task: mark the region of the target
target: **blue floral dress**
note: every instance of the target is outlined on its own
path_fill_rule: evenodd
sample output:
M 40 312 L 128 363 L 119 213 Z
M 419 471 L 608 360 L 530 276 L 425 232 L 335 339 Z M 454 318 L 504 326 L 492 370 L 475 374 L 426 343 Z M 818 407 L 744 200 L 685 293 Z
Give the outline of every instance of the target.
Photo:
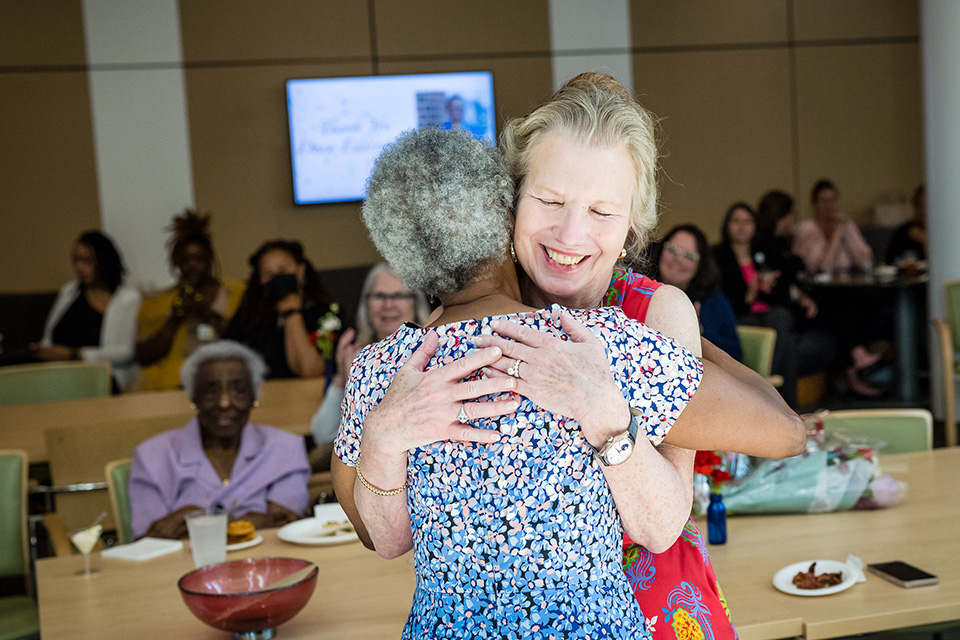
M 479 428 L 500 429 L 502 438 L 490 445 L 443 441 L 409 452 L 407 500 L 411 518 L 417 586 L 403 638 L 649 638 L 642 613 L 622 569 L 622 525 L 600 465 L 576 421 L 545 411 L 525 398 L 514 415 L 472 423 Z M 671 340 L 627 317 L 617 308 L 570 311 L 605 343 L 614 375 L 630 405 L 642 410 L 641 429 L 651 442 L 658 445 L 693 394 L 703 373 L 698 360 Z M 363 350 L 352 365 L 343 406 L 343 418 L 335 447 L 338 457 L 349 466 L 357 463 L 363 418 L 382 398 L 397 370 L 421 342 L 426 330 L 405 325 L 390 337 Z M 475 348 L 470 338 L 489 331 L 487 318 L 440 326 L 438 351 L 429 368 L 457 359 Z M 515 321 L 565 338 L 550 309 L 509 317 Z

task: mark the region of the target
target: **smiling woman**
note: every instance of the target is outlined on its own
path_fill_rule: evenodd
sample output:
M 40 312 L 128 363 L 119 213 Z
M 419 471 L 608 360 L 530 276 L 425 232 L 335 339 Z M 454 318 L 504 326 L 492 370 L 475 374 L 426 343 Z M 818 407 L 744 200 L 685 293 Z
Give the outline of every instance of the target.
M 134 537 L 182 538 L 187 535 L 184 515 L 196 509 L 217 506 L 227 509 L 231 518 L 250 521 L 257 527 L 277 526 L 301 517 L 307 506 L 307 479 L 310 473 L 302 438 L 267 426 L 248 423 L 266 370 L 263 360 L 250 349 L 231 341 L 220 341 L 200 348 L 184 362 L 180 376 L 198 414 L 182 429 L 161 433 L 138 446 L 133 459 L 129 489 Z

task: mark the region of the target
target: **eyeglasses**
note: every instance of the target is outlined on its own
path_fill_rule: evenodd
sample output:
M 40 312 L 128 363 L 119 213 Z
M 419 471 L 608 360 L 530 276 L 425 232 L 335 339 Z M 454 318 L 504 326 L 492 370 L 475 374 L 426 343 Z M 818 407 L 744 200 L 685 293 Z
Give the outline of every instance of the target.
M 664 250 L 673 255 L 688 261 L 691 262 L 698 262 L 700 258 L 699 252 L 686 251 L 670 243 L 666 243 L 664 246 Z
M 407 292 L 399 292 L 389 293 L 375 292 L 367 295 L 368 300 L 372 302 L 384 303 L 388 301 L 396 302 L 400 302 L 413 299 L 414 294 Z

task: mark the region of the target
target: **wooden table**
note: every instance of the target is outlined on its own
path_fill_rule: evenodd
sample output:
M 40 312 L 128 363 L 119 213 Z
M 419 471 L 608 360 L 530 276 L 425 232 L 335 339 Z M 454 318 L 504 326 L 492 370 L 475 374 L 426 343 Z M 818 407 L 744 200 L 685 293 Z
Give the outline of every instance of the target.
M 952 493 L 960 481 L 960 449 L 954 449 L 883 457 L 880 462 L 885 471 L 910 483 L 906 501 L 888 510 L 817 515 L 736 517 L 728 520 L 729 544 L 710 548 L 715 567 L 742 640 L 761 640 L 798 636 L 814 640 L 960 618 L 960 564 L 953 536 L 960 517 L 960 503 Z M 181 637 L 223 640 L 227 635 L 205 627 L 190 615 L 177 592 L 176 579 L 192 567 L 188 550 L 140 565 L 106 559 L 95 559 L 103 571 L 88 580 L 71 574 L 81 563 L 80 556 L 40 560 L 36 566 L 43 640 L 101 638 L 107 628 L 116 637 L 160 638 Z M 357 543 L 335 547 L 300 547 L 278 541 L 274 531 L 264 531 L 266 543 L 230 557 L 280 555 L 311 559 L 321 567 L 317 590 L 306 609 L 278 630 L 283 639 L 324 637 L 381 639 L 399 637 L 411 603 L 414 585 L 410 554 L 392 561 L 384 561 Z M 801 560 L 820 558 L 844 560 L 850 552 L 869 562 L 901 559 L 940 575 L 941 585 L 905 590 L 867 573 L 867 582 L 835 595 L 822 597 L 798 597 L 781 593 L 772 586 L 772 576 L 782 567 Z
M 811 515 L 777 516 L 744 516 L 728 518 L 728 544 L 708 547 L 714 566 L 741 640 L 757 640 L 801 635 L 811 640 L 866 633 L 901 627 L 960 619 L 960 560 L 956 532 L 960 517 L 960 503 L 955 492 L 960 482 L 960 447 L 933 451 L 880 457 L 880 470 L 908 483 L 906 500 L 890 509 Z M 822 597 L 799 597 L 778 592 L 772 585 L 772 576 L 784 566 L 809 559 L 845 560 L 852 553 L 868 563 L 902 560 L 940 576 L 939 586 L 904 589 L 868 573 L 866 581 L 840 593 Z
M 151 639 L 189 638 L 199 640 L 229 640 L 229 634 L 206 626 L 193 616 L 182 601 L 176 583 L 182 575 L 194 568 L 188 544 L 183 551 L 142 563 L 134 563 L 97 557 L 93 563 L 102 570 L 89 578 L 72 574 L 83 563 L 80 556 L 40 560 L 37 564 L 37 574 L 42 636 L 44 640 L 71 639 L 100 639 L 105 637 Z M 411 554 L 392 561 L 383 560 L 357 542 L 330 547 L 312 547 L 289 544 L 278 539 L 275 530 L 264 530 L 264 544 L 244 551 L 228 553 L 228 560 L 246 557 L 283 556 L 311 560 L 319 566 L 316 590 L 306 607 L 295 618 L 279 627 L 278 636 L 284 640 L 307 638 L 399 638 L 412 602 L 414 579 Z
M 44 433 L 50 427 L 78 427 L 111 424 L 191 413 L 189 400 L 183 390 L 134 393 L 108 397 L 30 405 L 0 406 L 0 449 L 22 449 L 26 451 L 31 463 L 47 461 L 47 454 Z M 324 382 L 322 378 L 307 379 L 274 380 L 265 382 L 260 394 L 260 406 L 252 411 L 252 420 L 300 434 L 309 434 L 310 420 L 322 402 Z

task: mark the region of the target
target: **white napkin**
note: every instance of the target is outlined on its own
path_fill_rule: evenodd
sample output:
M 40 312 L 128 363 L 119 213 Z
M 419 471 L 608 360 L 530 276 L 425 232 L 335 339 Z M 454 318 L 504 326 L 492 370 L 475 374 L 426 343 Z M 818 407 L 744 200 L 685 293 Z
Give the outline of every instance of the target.
M 181 540 L 174 540 L 145 537 L 133 543 L 115 546 L 103 551 L 101 555 L 105 557 L 138 562 L 144 561 L 182 550 L 185 546 Z
M 863 569 L 863 563 L 860 558 L 849 553 L 845 563 L 850 567 L 853 576 L 858 583 L 866 582 L 866 578 Z

